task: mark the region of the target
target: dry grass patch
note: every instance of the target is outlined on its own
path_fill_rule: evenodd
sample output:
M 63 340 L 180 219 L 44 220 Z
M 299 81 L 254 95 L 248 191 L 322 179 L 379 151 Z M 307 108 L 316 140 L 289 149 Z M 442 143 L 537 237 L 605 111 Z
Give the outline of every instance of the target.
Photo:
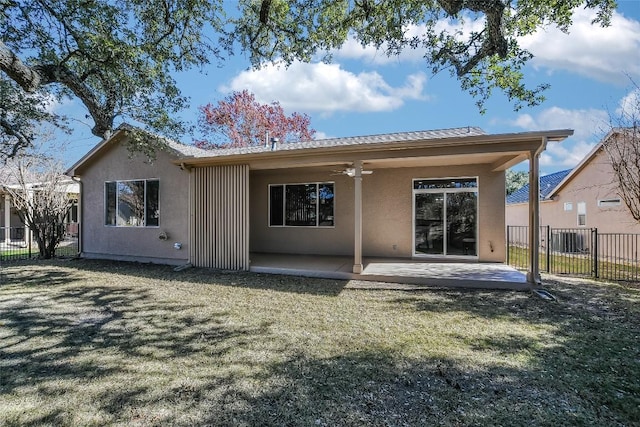
M 551 304 L 526 293 L 447 290 L 416 292 L 349 290 L 346 282 L 193 269 L 175 273 L 170 267 L 80 260 L 4 264 L 0 280 L 0 424 L 10 425 L 375 425 L 632 425 L 640 423 L 639 289 L 611 284 L 550 278 L 547 282 L 560 301 Z

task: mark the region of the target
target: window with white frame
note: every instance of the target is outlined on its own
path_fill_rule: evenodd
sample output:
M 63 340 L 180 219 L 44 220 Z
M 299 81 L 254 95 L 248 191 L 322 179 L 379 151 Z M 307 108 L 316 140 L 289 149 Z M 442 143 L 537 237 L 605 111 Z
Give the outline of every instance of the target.
M 564 211 L 572 211 L 573 209 L 573 203 L 571 202 L 565 202 L 564 205 Z
M 586 203 L 584 202 L 578 202 L 577 205 L 577 225 L 580 226 L 586 226 Z
M 105 182 L 105 225 L 110 226 L 135 227 L 155 227 L 159 226 L 159 180 L 130 180 L 128 181 L 115 181 Z
M 606 199 L 598 200 L 597 203 L 599 207 L 612 207 L 621 205 L 621 199 L 619 198 L 609 198 L 611 199 Z
M 334 226 L 334 182 L 325 182 L 323 183 L 284 184 L 269 185 L 269 225 L 273 227 L 282 227 L 286 226 L 297 227 L 327 227 Z

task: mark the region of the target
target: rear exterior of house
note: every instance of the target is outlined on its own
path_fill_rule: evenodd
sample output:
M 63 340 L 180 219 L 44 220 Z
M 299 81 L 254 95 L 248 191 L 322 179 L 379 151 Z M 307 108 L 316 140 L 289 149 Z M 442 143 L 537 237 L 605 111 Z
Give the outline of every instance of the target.
M 453 259 L 472 262 L 505 262 L 505 169 L 539 152 L 549 140 L 561 140 L 572 132 L 566 130 L 517 134 L 489 135 L 476 128 L 466 128 L 313 141 L 276 146 L 206 151 L 168 141 L 168 150 L 158 152 L 152 163 L 139 155 L 131 156 L 126 147 L 130 126 L 116 130 L 111 139 L 102 142 L 67 172 L 82 182 L 81 237 L 82 253 L 85 257 L 123 259 L 248 271 L 252 253 L 262 253 L 354 256 L 353 273 L 361 272 L 363 256 L 433 259 Z

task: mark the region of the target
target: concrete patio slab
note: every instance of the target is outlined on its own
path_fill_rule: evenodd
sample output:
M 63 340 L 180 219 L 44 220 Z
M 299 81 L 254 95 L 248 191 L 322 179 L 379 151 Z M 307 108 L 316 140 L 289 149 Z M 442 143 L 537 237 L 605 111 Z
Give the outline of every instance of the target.
M 432 287 L 451 287 L 488 289 L 530 290 L 525 274 L 507 265 L 496 263 L 456 262 L 437 260 L 429 260 L 374 258 L 364 258 L 363 274 L 352 274 L 353 258 L 346 256 L 322 256 L 252 253 L 250 271 L 258 273 L 277 274 L 344 280 L 350 281 L 345 287 L 363 289 L 372 288 L 399 289 L 422 289 Z

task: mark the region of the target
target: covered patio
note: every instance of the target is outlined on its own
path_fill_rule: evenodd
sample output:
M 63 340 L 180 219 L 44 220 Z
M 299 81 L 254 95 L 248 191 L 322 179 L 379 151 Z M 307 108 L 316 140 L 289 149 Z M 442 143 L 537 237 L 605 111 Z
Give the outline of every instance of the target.
M 391 282 L 425 286 L 452 286 L 478 288 L 530 289 L 541 284 L 536 253 L 531 254 L 530 270 L 526 276 L 505 265 L 504 170 L 524 160 L 529 160 L 531 193 L 537 194 L 539 174 L 539 156 L 549 141 L 561 141 L 572 133 L 571 129 L 490 135 L 479 128 L 463 128 L 344 138 L 260 147 L 221 149 L 203 156 L 181 158 L 174 162 L 190 173 L 190 262 L 196 266 L 374 282 Z M 538 204 L 534 197 L 529 221 L 532 225 L 538 223 Z M 531 227 L 530 241 L 538 241 L 537 227 Z
M 364 288 L 413 290 L 440 287 L 487 289 L 499 289 L 525 291 L 532 289 L 524 273 L 502 263 L 477 263 L 410 259 L 398 258 L 382 258 L 364 257 L 363 262 L 363 270 L 361 274 L 352 273 L 353 256 L 330 256 L 250 253 L 250 271 L 258 273 L 279 274 L 352 281 L 347 287 L 354 288 Z

